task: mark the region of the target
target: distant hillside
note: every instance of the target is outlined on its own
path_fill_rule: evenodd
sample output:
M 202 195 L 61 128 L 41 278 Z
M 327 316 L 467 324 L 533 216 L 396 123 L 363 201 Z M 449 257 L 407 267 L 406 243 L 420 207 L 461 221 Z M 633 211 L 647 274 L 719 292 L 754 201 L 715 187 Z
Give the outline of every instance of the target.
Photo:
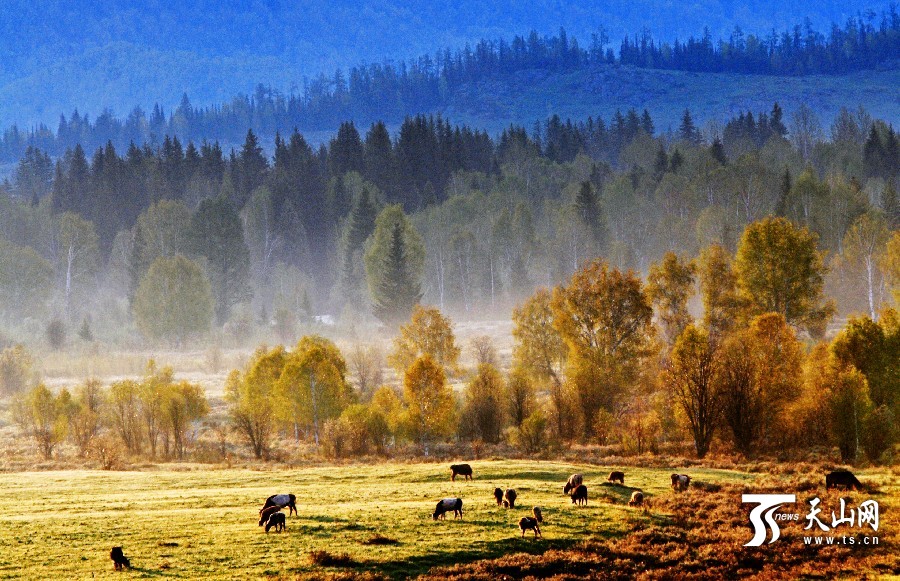
M 156 101 L 171 109 L 184 91 L 191 95 L 194 104 L 207 105 L 223 101 L 236 93 L 249 93 L 260 82 L 286 93 L 302 88 L 305 78 L 366 62 L 406 59 L 444 47 L 459 48 L 483 38 L 505 38 L 533 29 L 541 35 L 555 33 L 562 26 L 583 42 L 602 29 L 615 45 L 622 37 L 646 29 L 658 39 L 671 40 L 701 33 L 707 27 L 712 36 L 726 38 L 737 25 L 747 33 L 765 34 L 808 18 L 811 26 L 821 31 L 850 17 L 884 9 L 889 3 L 876 1 L 802 0 L 790 3 L 774 1 L 702 0 L 688 4 L 657 0 L 637 3 L 626 0 L 571 2 L 539 0 L 525 4 L 507 0 L 490 3 L 463 0 L 447 2 L 316 0 L 297 4 L 275 0 L 255 2 L 189 0 L 173 3 L 86 0 L 37 2 L 5 0 L 0 8 L 0 127 L 18 124 L 24 128 L 41 121 L 55 126 L 59 114 L 76 108 L 95 117 L 107 106 L 122 116 L 137 104 L 149 109 Z
M 777 100 L 789 115 L 803 102 L 812 107 L 826 129 L 842 107 L 854 109 L 862 105 L 875 117 L 900 126 L 900 70 L 862 72 L 839 76 L 778 77 L 713 73 L 695 73 L 641 69 L 628 66 L 611 65 L 565 74 L 545 74 L 540 71 L 522 71 L 503 81 L 483 82 L 465 86 L 453 95 L 450 105 L 440 110 L 449 119 L 483 128 L 494 134 L 512 123 L 527 125 L 554 114 L 578 120 L 602 115 L 608 122 L 617 109 L 632 107 L 650 110 L 659 132 L 677 128 L 684 110 L 689 108 L 695 119 L 720 121 L 744 111 L 768 111 Z

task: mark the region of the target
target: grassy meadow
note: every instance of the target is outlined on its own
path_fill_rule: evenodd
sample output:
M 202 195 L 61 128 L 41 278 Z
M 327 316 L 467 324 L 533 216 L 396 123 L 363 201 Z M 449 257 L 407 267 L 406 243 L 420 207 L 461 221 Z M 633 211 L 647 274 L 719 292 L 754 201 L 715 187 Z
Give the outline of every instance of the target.
M 589 543 L 616 543 L 648 530 L 679 529 L 719 504 L 732 515 L 733 524 L 712 515 L 732 535 L 718 538 L 719 550 L 738 551 L 750 536 L 745 514 L 740 507 L 740 491 L 815 487 L 818 475 L 798 473 L 776 476 L 730 470 L 692 468 L 688 471 L 699 485 L 678 496 L 669 487 L 670 468 L 625 468 L 626 487 L 605 484 L 610 467 L 519 461 L 473 461 L 476 480 L 450 482 L 448 463 L 317 466 L 304 469 L 257 470 L 215 469 L 190 466 L 124 472 L 60 471 L 0 474 L 0 579 L 171 578 L 235 579 L 272 577 L 290 579 L 343 571 L 379 577 L 404 578 L 455 567 L 479 566 L 513 554 L 529 560 L 586 548 Z M 296 494 L 299 516 L 289 516 L 285 533 L 266 532 L 257 525 L 257 512 L 267 495 L 288 491 Z M 575 507 L 561 491 L 567 475 L 584 472 L 590 498 L 588 507 Z M 898 475 L 886 471 L 858 473 L 864 482 L 878 482 L 877 500 L 897 499 Z M 434 522 L 430 516 L 438 499 L 458 495 L 464 502 L 464 519 Z M 536 505 L 543 507 L 543 539 L 521 538 L 516 522 Z M 519 493 L 516 510 L 497 508 L 491 492 L 496 487 L 514 487 Z M 134 568 L 126 574 L 114 573 L 108 553 L 112 545 L 122 545 Z M 316 550 L 350 558 L 335 568 L 313 564 L 310 554 Z M 642 489 L 650 502 L 649 511 L 626 506 L 633 487 Z M 877 551 L 888 550 L 896 524 L 891 513 L 882 515 L 884 543 Z M 824 506 L 832 504 L 821 490 Z

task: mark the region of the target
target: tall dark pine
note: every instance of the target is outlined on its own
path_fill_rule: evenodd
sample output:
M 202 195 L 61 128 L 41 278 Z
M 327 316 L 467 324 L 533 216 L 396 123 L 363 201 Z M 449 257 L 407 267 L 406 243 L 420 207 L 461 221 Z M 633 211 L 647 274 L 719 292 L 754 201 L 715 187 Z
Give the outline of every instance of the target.
M 365 178 L 373 183 L 388 196 L 388 201 L 395 201 L 396 187 L 395 166 L 396 166 L 391 139 L 385 124 L 380 121 L 373 125 L 367 134 L 364 148 Z
M 695 125 L 688 109 L 685 109 L 679 131 L 679 135 L 681 139 L 689 143 L 695 144 L 699 144 L 700 140 L 700 135 Z
M 233 306 L 250 297 L 249 275 L 250 263 L 249 250 L 244 240 L 241 222 L 238 214 L 231 202 L 223 197 L 204 199 L 191 219 L 191 247 L 194 254 L 206 260 L 206 269 L 209 276 L 215 301 L 215 312 L 217 321 L 220 325 L 227 321 Z
M 257 138 L 252 130 L 248 130 L 245 141 L 237 161 L 236 174 L 234 182 L 238 199 L 234 202 L 239 207 L 243 207 L 253 191 L 263 183 L 268 164 Z
M 597 251 L 602 251 L 606 243 L 606 229 L 599 198 L 590 181 L 583 181 L 576 197 L 575 204 L 576 211 L 579 218 L 588 230 Z
M 422 298 L 421 286 L 411 273 L 408 263 L 402 223 L 398 223 L 393 226 L 389 251 L 382 264 L 383 274 L 375 290 L 375 301 L 373 307 L 373 311 L 376 317 L 389 327 L 393 327 L 409 318 L 414 307 Z
M 769 120 L 769 126 L 773 132 L 780 137 L 784 137 L 788 132 L 786 127 L 783 122 L 783 112 L 779 104 L 775 101 Z
M 363 188 L 349 216 L 346 233 L 341 278 L 341 284 L 344 296 L 349 302 L 362 301 L 362 286 L 365 276 L 362 257 L 365 242 L 374 231 L 377 212 L 377 208 L 367 187 Z
M 363 145 L 359 134 L 352 121 L 341 123 L 336 136 L 330 143 L 328 159 L 331 175 L 339 176 L 351 171 L 363 172 L 365 168 Z
M 792 187 L 792 179 L 789 168 L 786 168 L 782 177 L 779 193 L 779 198 L 775 210 L 775 214 L 778 216 L 785 217 L 787 213 L 789 198 Z

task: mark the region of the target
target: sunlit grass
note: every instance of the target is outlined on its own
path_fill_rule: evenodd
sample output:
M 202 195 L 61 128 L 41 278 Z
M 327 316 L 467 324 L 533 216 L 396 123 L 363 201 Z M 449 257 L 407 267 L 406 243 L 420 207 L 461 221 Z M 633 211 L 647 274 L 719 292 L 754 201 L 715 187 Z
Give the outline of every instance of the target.
M 220 470 L 124 472 L 67 471 L 0 474 L 0 577 L 43 579 L 114 576 L 108 553 L 111 546 L 120 544 L 132 561 L 135 575 L 186 578 L 241 578 L 314 571 L 308 553 L 318 550 L 350 555 L 356 568 L 399 577 L 425 572 L 432 567 L 469 562 L 515 552 L 542 552 L 550 548 L 564 548 L 589 538 L 614 538 L 625 534 L 631 509 L 625 505 L 633 487 L 639 487 L 650 497 L 670 494 L 667 469 L 627 468 L 625 488 L 604 484 L 609 469 L 536 461 L 474 462 L 476 481 L 451 483 L 446 464 L 389 464 L 276 471 Z M 289 516 L 286 533 L 265 533 L 257 524 L 257 510 L 268 495 L 288 491 L 298 496 L 299 517 Z M 584 472 L 591 494 L 587 508 L 574 507 L 561 490 L 566 477 L 574 471 Z M 434 522 L 430 516 L 438 499 L 457 495 L 464 500 L 464 520 Z M 536 505 L 543 507 L 543 540 L 521 539 L 516 523 Z M 712 482 L 741 482 L 751 477 L 743 473 L 719 470 L 693 470 L 694 478 Z M 520 497 L 515 511 L 496 507 L 491 493 L 495 486 L 516 488 Z M 395 540 L 397 544 L 367 544 L 376 534 Z

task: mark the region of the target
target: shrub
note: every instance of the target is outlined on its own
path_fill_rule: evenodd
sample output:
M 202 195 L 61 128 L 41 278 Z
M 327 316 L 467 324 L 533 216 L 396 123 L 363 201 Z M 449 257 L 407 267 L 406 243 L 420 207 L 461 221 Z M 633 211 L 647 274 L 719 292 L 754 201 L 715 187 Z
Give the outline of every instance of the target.
M 356 565 L 356 561 L 347 553 L 335 554 L 323 550 L 309 552 L 309 557 L 311 564 L 319 566 L 330 567 L 351 567 Z
M 548 443 L 547 436 L 547 420 L 542 411 L 537 410 L 525 419 L 520 427 L 513 429 L 510 433 L 511 443 L 516 447 L 521 449 L 527 453 L 534 453 L 546 449 Z
M 63 321 L 59 318 L 55 318 L 49 322 L 46 328 L 46 338 L 49 345 L 53 350 L 61 350 L 65 345 L 67 337 L 67 330 Z
M 32 375 L 33 361 L 29 352 L 21 345 L 17 345 L 4 349 L 0 355 L 0 391 L 6 394 L 13 394 L 21 392 L 26 388 Z

